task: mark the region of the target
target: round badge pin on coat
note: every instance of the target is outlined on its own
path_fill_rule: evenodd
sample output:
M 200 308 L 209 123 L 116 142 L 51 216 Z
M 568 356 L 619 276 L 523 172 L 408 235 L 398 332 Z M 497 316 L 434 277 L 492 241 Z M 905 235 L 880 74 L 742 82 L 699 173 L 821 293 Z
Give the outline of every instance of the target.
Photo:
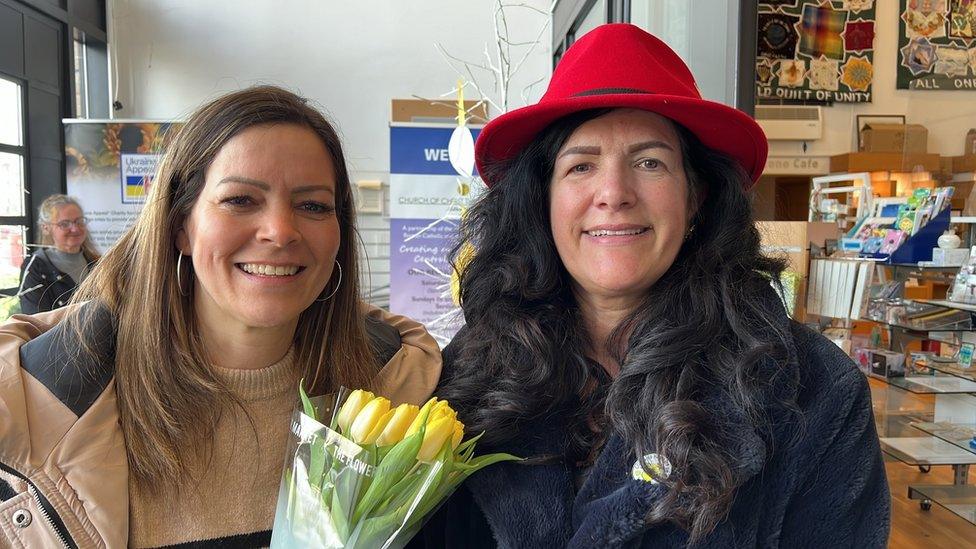
M 659 478 L 667 478 L 671 472 L 671 465 L 665 457 L 654 453 L 644 455 L 643 461 L 646 466 L 653 474 Z M 631 471 L 631 477 L 635 480 L 656 484 L 658 483 L 645 469 L 642 465 L 641 460 L 636 460 Z

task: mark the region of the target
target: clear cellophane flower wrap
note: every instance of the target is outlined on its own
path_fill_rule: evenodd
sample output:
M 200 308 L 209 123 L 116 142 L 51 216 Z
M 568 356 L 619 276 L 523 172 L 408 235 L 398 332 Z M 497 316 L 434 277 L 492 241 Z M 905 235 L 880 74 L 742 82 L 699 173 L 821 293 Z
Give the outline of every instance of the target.
M 362 390 L 350 391 L 343 389 L 336 395 L 309 398 L 300 387 L 301 406 L 295 411 L 278 500 L 271 543 L 271 548 L 310 547 L 364 549 L 404 547 L 436 510 L 469 475 L 496 462 L 520 459 L 507 454 L 473 455 L 479 436 L 464 440 L 464 428 L 447 402 L 433 398 L 421 407 L 408 404 L 392 407 L 390 401 Z

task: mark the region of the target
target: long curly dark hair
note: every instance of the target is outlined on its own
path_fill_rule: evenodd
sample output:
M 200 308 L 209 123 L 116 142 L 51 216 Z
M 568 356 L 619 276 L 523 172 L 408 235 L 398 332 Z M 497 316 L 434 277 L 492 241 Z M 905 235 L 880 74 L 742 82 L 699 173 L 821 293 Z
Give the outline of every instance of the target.
M 740 433 L 730 432 L 709 402 L 717 388 L 772 451 L 772 431 L 767 414 L 771 402 L 793 410 L 793 403 L 777 401 L 769 373 L 791 359 L 781 305 L 770 299 L 770 281 L 778 281 L 786 262 L 763 256 L 749 201 L 742 188 L 748 177 L 737 161 L 704 146 L 691 132 L 676 124 L 689 188 L 689 204 L 701 204 L 692 220 L 694 228 L 669 270 L 652 287 L 635 311 L 613 330 L 606 347 L 622 368 L 612 381 L 600 365 L 587 356 L 592 348 L 572 288 L 572 281 L 558 255 L 550 229 L 549 185 L 557 152 L 580 124 L 609 112 L 605 109 L 575 113 L 552 124 L 513 160 L 489 168 L 488 176 L 497 183 L 473 206 L 462 223 L 455 259 L 466 244 L 478 251 L 463 268 L 460 282 L 462 307 L 467 325 L 444 355 L 455 357 L 450 377 L 444 380 L 438 394 L 450 400 L 472 432 L 485 431 L 485 444 L 502 444 L 515 438 L 526 420 L 557 414 L 567 420 L 568 434 L 563 459 L 579 464 L 606 438 L 595 425 L 603 424 L 620 434 L 638 457 L 656 451 L 672 463 L 672 475 L 662 480 L 670 489 L 651 509 L 648 522 L 671 521 L 688 531 L 693 541 L 712 531 L 728 513 L 736 489 L 747 480 L 730 448 Z

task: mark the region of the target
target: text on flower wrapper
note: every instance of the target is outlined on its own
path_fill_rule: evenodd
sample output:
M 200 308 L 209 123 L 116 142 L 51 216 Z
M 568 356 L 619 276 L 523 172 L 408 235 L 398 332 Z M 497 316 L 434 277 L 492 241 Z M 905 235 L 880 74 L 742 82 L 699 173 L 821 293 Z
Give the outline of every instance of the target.
M 364 452 L 363 448 L 355 444 L 332 429 L 326 429 L 325 446 L 334 448 L 334 456 L 340 462 L 360 474 L 371 478 L 376 468 L 357 457 Z
M 299 439 L 301 444 L 310 444 L 314 437 L 325 438 L 325 447 L 334 449 L 333 454 L 338 461 L 354 470 L 359 474 L 371 477 L 374 472 L 374 467 L 357 457 L 362 454 L 365 450 L 343 436 L 306 415 L 299 412 L 294 417 L 291 425 L 292 431 Z

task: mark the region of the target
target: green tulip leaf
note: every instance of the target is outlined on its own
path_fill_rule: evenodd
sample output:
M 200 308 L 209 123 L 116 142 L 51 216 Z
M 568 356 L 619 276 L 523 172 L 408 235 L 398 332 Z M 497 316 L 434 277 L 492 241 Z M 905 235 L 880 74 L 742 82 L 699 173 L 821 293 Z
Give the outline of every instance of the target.
M 360 501 L 353 516 L 356 521 L 367 514 L 379 503 L 384 500 L 389 489 L 402 480 L 416 463 L 416 457 L 423 442 L 425 427 L 422 427 L 419 431 L 396 444 L 376 467 L 373 481 Z
M 379 462 L 378 459 L 378 448 L 374 445 L 366 445 L 364 449 L 363 459 L 370 465 L 374 467 L 374 471 L 373 475 L 364 475 L 362 476 L 358 490 L 358 496 L 353 503 L 355 508 L 368 491 L 368 489 L 376 477 L 376 470 L 375 468 Z
M 394 512 L 387 514 L 365 518 L 349 540 L 347 547 L 368 548 L 383 547 L 388 539 L 403 525 L 406 509 L 398 509 Z
M 328 450 L 325 444 L 325 440 L 316 433 L 311 435 L 311 439 L 308 444 L 309 452 L 309 461 L 308 472 L 309 484 L 313 486 L 317 489 L 320 489 L 325 481 L 324 474 L 327 462 L 329 462 Z
M 323 502 L 326 507 L 331 510 L 330 514 L 332 518 L 333 524 L 341 540 L 346 540 L 349 535 L 349 522 L 347 514 L 343 505 L 343 499 L 339 490 L 335 490 L 332 494 L 331 502 Z
M 455 451 L 455 455 L 460 455 L 467 451 L 473 451 L 474 447 L 477 441 L 485 434 L 483 430 L 483 432 L 461 443 Z
M 457 469 L 461 470 L 465 475 L 465 477 L 483 468 L 496 463 L 507 461 L 522 461 L 523 458 L 503 453 L 496 453 L 479 456 L 466 463 L 456 463 Z
M 375 508 L 371 514 L 379 515 L 388 514 L 392 510 L 400 507 L 409 502 L 412 502 L 419 498 L 418 490 L 420 486 L 430 474 L 431 464 L 421 463 L 417 463 L 404 479 L 392 487 L 388 492 L 388 497 L 379 505 Z
M 315 409 L 310 399 L 305 391 L 303 387 L 303 378 L 299 385 L 300 396 L 302 403 L 303 409 L 305 414 L 314 420 L 318 421 L 316 414 Z
M 425 488 L 422 487 L 423 492 L 421 500 L 413 514 L 411 514 L 410 519 L 411 523 L 421 520 L 429 514 L 443 499 L 447 492 L 443 488 L 444 480 L 448 478 L 453 466 L 451 440 L 447 439 L 442 447 L 435 461 L 441 465 L 440 467 L 435 467 L 429 483 Z

